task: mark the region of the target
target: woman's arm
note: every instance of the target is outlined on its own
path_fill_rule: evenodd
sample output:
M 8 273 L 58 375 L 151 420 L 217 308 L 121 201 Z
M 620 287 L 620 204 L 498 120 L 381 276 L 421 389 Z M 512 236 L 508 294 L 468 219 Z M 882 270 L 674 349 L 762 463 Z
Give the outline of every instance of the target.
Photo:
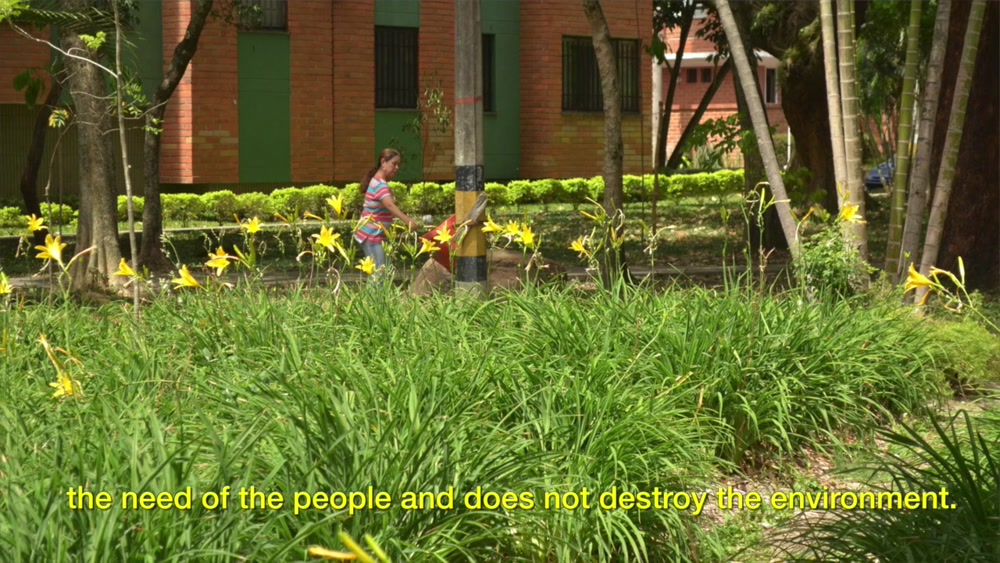
M 395 203 L 393 196 L 387 195 L 381 202 L 383 206 L 387 209 L 396 217 L 402 221 L 413 230 L 418 230 L 421 225 L 402 212 Z

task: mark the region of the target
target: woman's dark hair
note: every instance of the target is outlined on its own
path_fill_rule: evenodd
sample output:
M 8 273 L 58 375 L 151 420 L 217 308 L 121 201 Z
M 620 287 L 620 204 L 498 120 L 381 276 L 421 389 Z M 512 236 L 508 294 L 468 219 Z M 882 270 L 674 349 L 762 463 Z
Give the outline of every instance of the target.
M 385 148 L 381 153 L 378 161 L 375 166 L 367 172 L 359 188 L 362 195 L 366 193 L 369 184 L 371 180 L 378 171 L 382 164 L 384 162 L 393 158 L 400 156 L 400 154 L 396 149 L 390 148 Z

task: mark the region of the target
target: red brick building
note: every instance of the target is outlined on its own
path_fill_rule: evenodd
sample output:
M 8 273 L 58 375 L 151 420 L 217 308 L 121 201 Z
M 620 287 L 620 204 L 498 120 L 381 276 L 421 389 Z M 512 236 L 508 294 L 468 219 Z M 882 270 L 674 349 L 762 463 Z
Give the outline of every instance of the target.
M 717 54 L 715 46 L 712 42 L 695 36 L 704 21 L 704 14 L 698 14 L 686 43 L 679 70 L 680 74 L 671 108 L 671 115 L 667 133 L 666 150 L 668 158 L 676 145 L 684 129 L 690 121 L 718 71 L 718 65 L 708 59 Z M 787 134 L 787 123 L 781 105 L 781 96 L 777 73 L 779 61 L 767 52 L 758 52 L 759 58 L 757 72 L 769 124 L 774 127 L 776 136 Z M 708 107 L 700 122 L 722 118 L 738 113 L 733 71 L 727 74 Z M 676 60 L 675 54 L 680 46 L 679 31 L 664 31 L 661 37 L 667 45 L 667 61 L 670 68 L 674 68 Z M 670 79 L 670 71 L 667 65 L 657 65 L 651 62 L 654 73 L 661 73 L 660 82 L 662 86 L 661 103 L 665 103 Z M 652 118 L 655 125 L 658 118 L 657 114 Z M 654 105 L 657 100 L 654 94 Z
M 373 163 L 381 147 L 396 146 L 405 154 L 400 180 L 453 180 L 453 128 L 432 118 L 417 132 L 412 125 L 419 116 L 433 114 L 425 93 L 440 92 L 440 109 L 453 110 L 454 52 L 454 0 L 243 0 L 257 9 L 239 26 L 212 18 L 203 32 L 195 56 L 168 106 L 162 141 L 161 176 L 166 191 L 201 191 L 209 189 L 259 190 L 296 185 L 356 182 Z M 603 158 L 603 115 L 589 25 L 579 0 L 524 1 L 482 0 L 485 167 L 487 180 L 600 175 Z M 617 46 L 620 82 L 623 89 L 626 173 L 649 169 L 649 59 L 642 47 L 650 38 L 652 4 L 630 0 L 606 0 L 601 4 Z M 22 94 L 11 89 L 12 77 L 26 68 L 46 65 L 48 49 L 0 28 L 0 117 L 4 122 L 0 159 L 0 199 L 16 199 L 17 183 L 30 134 L 31 113 L 24 106 Z M 187 25 L 192 6 L 189 0 L 140 1 L 140 24 L 133 40 L 139 48 L 131 55 L 150 97 Z M 61 176 L 71 192 L 76 164 L 67 134 Z M 141 132 L 130 133 L 140 154 Z

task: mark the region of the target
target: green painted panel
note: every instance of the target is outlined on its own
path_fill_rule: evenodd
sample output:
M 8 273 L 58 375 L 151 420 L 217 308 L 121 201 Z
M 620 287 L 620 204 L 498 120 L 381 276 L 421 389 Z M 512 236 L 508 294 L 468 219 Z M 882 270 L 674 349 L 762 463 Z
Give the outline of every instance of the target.
M 407 124 L 417 117 L 417 111 L 376 111 L 375 118 L 375 146 L 371 152 L 371 162 L 370 166 L 374 165 L 379 153 L 386 147 L 393 147 L 402 154 L 402 164 L 395 181 L 406 182 L 414 182 L 422 180 L 422 151 L 419 136 L 414 132 L 403 129 Z
M 420 23 L 420 4 L 419 0 L 375 0 L 375 25 L 380 26 L 413 27 L 419 27 Z
M 291 182 L 291 126 L 290 43 L 288 34 L 279 33 L 248 33 L 239 33 L 238 50 L 239 86 L 239 166 L 241 182 Z
M 162 3 L 156 1 L 138 2 L 138 25 L 136 31 L 129 39 L 135 46 L 129 50 L 129 63 L 132 67 L 137 69 L 143 84 L 143 89 L 147 99 L 151 100 L 163 76 L 164 53 L 162 26 Z M 168 56 L 172 56 L 172 47 L 169 47 Z
M 482 23 L 483 33 L 495 34 L 495 112 L 484 116 L 484 169 L 487 180 L 520 178 L 520 64 L 519 3 L 508 0 L 482 0 Z

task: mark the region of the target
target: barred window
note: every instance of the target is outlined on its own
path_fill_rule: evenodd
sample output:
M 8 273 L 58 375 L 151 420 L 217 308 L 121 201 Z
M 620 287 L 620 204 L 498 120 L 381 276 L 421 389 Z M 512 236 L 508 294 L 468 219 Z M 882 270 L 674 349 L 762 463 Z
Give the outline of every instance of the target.
M 240 0 L 239 7 L 240 27 L 245 30 L 287 31 L 287 0 Z
M 563 100 L 562 111 L 603 111 L 603 102 L 598 65 L 591 38 L 563 36 L 563 83 L 562 88 Z M 613 39 L 612 44 L 615 50 L 622 106 L 622 111 L 628 113 L 638 113 L 640 103 L 640 56 L 639 41 L 630 39 Z
M 418 28 L 376 26 L 375 31 L 375 108 L 398 108 L 413 109 L 417 108 L 418 94 Z
M 491 34 L 484 34 L 482 40 L 482 65 L 483 87 L 483 112 L 495 112 L 495 35 Z

